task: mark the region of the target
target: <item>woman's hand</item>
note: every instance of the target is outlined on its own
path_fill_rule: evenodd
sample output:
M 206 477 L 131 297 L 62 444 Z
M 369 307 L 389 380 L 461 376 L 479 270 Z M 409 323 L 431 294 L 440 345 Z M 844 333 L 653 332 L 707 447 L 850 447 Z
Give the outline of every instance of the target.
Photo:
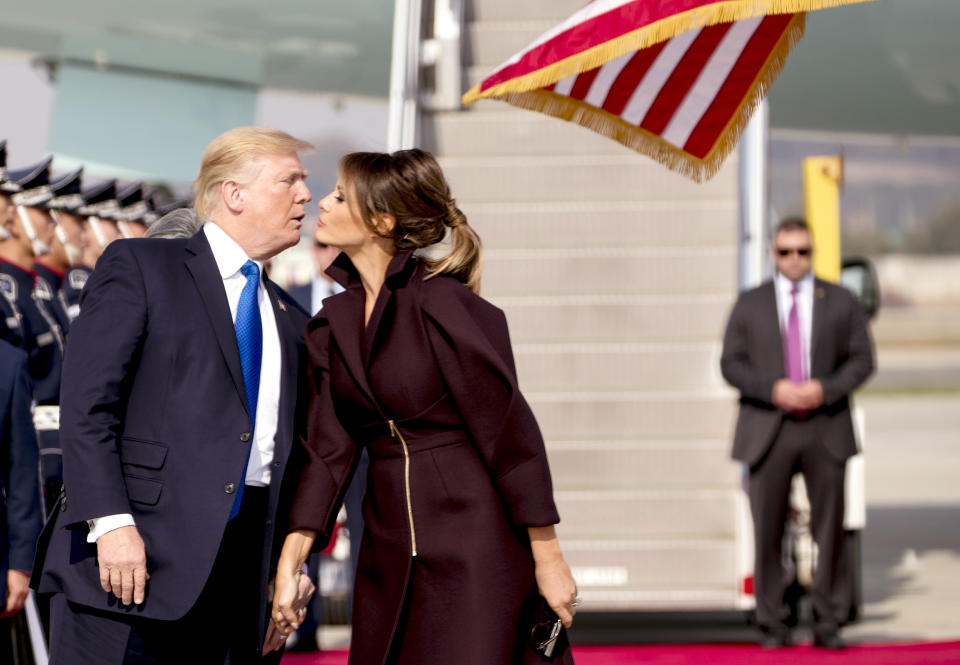
M 275 581 L 275 591 L 273 601 L 273 609 L 271 615 L 278 631 L 285 637 L 298 628 L 300 619 L 295 603 L 297 598 L 302 572 L 298 569 L 294 571 L 287 570 L 281 565 L 278 569 Z
M 288 534 L 283 546 L 274 583 L 274 591 L 271 617 L 280 635 L 287 636 L 298 628 L 301 618 L 299 610 L 305 605 L 303 595 L 308 599 L 313 592 L 312 588 L 305 594 L 301 569 L 310 551 L 317 534 L 311 531 L 294 531 Z
M 579 603 L 577 587 L 569 568 L 564 559 L 556 537 L 554 527 L 533 527 L 528 529 L 535 563 L 535 576 L 539 591 L 548 604 L 562 622 L 565 628 L 570 628 Z

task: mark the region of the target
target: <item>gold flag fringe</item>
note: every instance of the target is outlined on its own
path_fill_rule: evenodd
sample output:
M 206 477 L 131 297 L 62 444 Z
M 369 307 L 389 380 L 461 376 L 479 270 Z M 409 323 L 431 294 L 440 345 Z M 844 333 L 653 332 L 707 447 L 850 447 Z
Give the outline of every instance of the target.
M 523 93 L 549 86 L 569 76 L 589 71 L 625 54 L 663 42 L 691 29 L 773 14 L 800 13 L 839 6 L 876 1 L 872 0 L 726 0 L 671 16 L 650 24 L 530 73 L 505 81 L 486 90 L 481 90 L 482 82 L 462 96 L 462 103 L 468 106 L 481 98 L 500 98 L 512 93 Z
M 803 36 L 805 23 L 805 14 L 801 13 L 794 17 L 761 68 L 740 105 L 706 156 L 701 159 L 641 127 L 630 124 L 619 117 L 581 101 L 540 89 L 527 92 L 505 94 L 498 98 L 514 106 L 539 112 L 584 126 L 625 146 L 648 156 L 669 168 L 701 183 L 713 177 L 736 145 L 757 106 L 781 72 L 790 51 Z

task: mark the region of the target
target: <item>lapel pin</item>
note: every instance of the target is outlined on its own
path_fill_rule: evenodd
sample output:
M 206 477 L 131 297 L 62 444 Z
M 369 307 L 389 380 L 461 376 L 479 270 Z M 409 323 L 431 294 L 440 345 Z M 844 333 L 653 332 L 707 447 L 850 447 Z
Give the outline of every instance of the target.
M 825 291 L 822 287 L 818 287 L 816 291 L 816 298 L 821 299 L 825 297 Z
M 281 311 L 286 312 L 287 310 L 286 306 L 281 300 L 277 300 L 278 306 Z

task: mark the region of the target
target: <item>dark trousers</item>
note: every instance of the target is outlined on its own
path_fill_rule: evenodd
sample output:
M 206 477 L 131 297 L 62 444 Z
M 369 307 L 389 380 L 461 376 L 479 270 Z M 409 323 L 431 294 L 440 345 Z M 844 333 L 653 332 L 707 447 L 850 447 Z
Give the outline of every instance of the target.
M 259 585 L 268 489 L 246 486 L 240 513 L 228 524 L 209 578 L 196 604 L 183 618 L 173 621 L 146 619 L 127 614 L 104 612 L 69 602 L 62 594 L 57 594 L 50 603 L 52 619 L 50 665 L 180 665 L 191 663 L 243 665 L 279 661 L 279 652 L 267 660 L 260 657 L 259 625 L 267 607 L 261 607 Z
M 59 430 L 42 430 L 37 432 L 40 457 L 40 468 L 41 468 L 44 517 L 49 516 L 59 497 L 62 485 L 62 453 L 60 447 Z
M 792 420 L 787 418 L 766 456 L 750 470 L 749 495 L 754 526 L 755 550 L 754 586 L 757 622 L 763 631 L 783 630 L 788 611 L 784 601 L 785 573 L 782 563 L 782 544 L 789 505 L 791 478 L 797 471 L 803 474 L 811 506 L 811 528 L 818 551 L 811 594 L 815 619 L 815 630 L 825 634 L 836 631 L 848 614 L 851 582 L 843 566 L 844 471 L 846 462 L 835 459 L 818 440 L 816 422 Z

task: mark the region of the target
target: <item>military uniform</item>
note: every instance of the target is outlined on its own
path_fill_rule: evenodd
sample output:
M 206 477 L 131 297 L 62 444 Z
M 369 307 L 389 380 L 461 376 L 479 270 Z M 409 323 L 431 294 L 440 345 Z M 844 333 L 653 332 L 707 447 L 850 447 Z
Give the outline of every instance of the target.
M 104 243 L 99 225 L 101 224 L 99 215 L 104 214 L 117 207 L 115 180 L 107 180 L 82 188 L 77 204 L 59 208 L 65 211 L 86 218 L 95 242 L 102 247 Z M 80 313 L 80 296 L 92 271 L 92 266 L 79 265 L 71 268 L 66 272 L 61 289 L 66 304 L 68 317 L 72 322 Z M 56 198 L 51 203 L 56 205 Z
M 24 331 L 24 323 L 23 318 L 16 303 L 17 294 L 15 281 L 9 276 L 0 274 L 0 338 L 14 346 L 26 350 L 26 340 L 27 336 Z M 0 140 L 0 195 L 7 196 L 20 188 L 7 180 L 6 155 L 6 140 Z
M 40 449 L 45 501 L 48 508 L 53 504 L 59 494 L 62 481 L 62 467 L 59 439 L 59 405 L 60 377 L 65 339 L 64 332 L 53 310 L 56 297 L 53 287 L 34 271 L 0 258 L 0 274 L 8 278 L 5 282 L 13 285 L 13 300 L 20 312 L 24 323 L 29 368 L 34 387 L 34 398 L 37 405 L 34 415 Z M 50 158 L 36 165 L 7 175 L 9 182 L 1 185 L 7 191 L 20 189 L 9 198 L 19 207 L 43 207 L 52 197 L 49 178 Z M 30 225 L 23 223 L 36 249 L 39 243 Z

